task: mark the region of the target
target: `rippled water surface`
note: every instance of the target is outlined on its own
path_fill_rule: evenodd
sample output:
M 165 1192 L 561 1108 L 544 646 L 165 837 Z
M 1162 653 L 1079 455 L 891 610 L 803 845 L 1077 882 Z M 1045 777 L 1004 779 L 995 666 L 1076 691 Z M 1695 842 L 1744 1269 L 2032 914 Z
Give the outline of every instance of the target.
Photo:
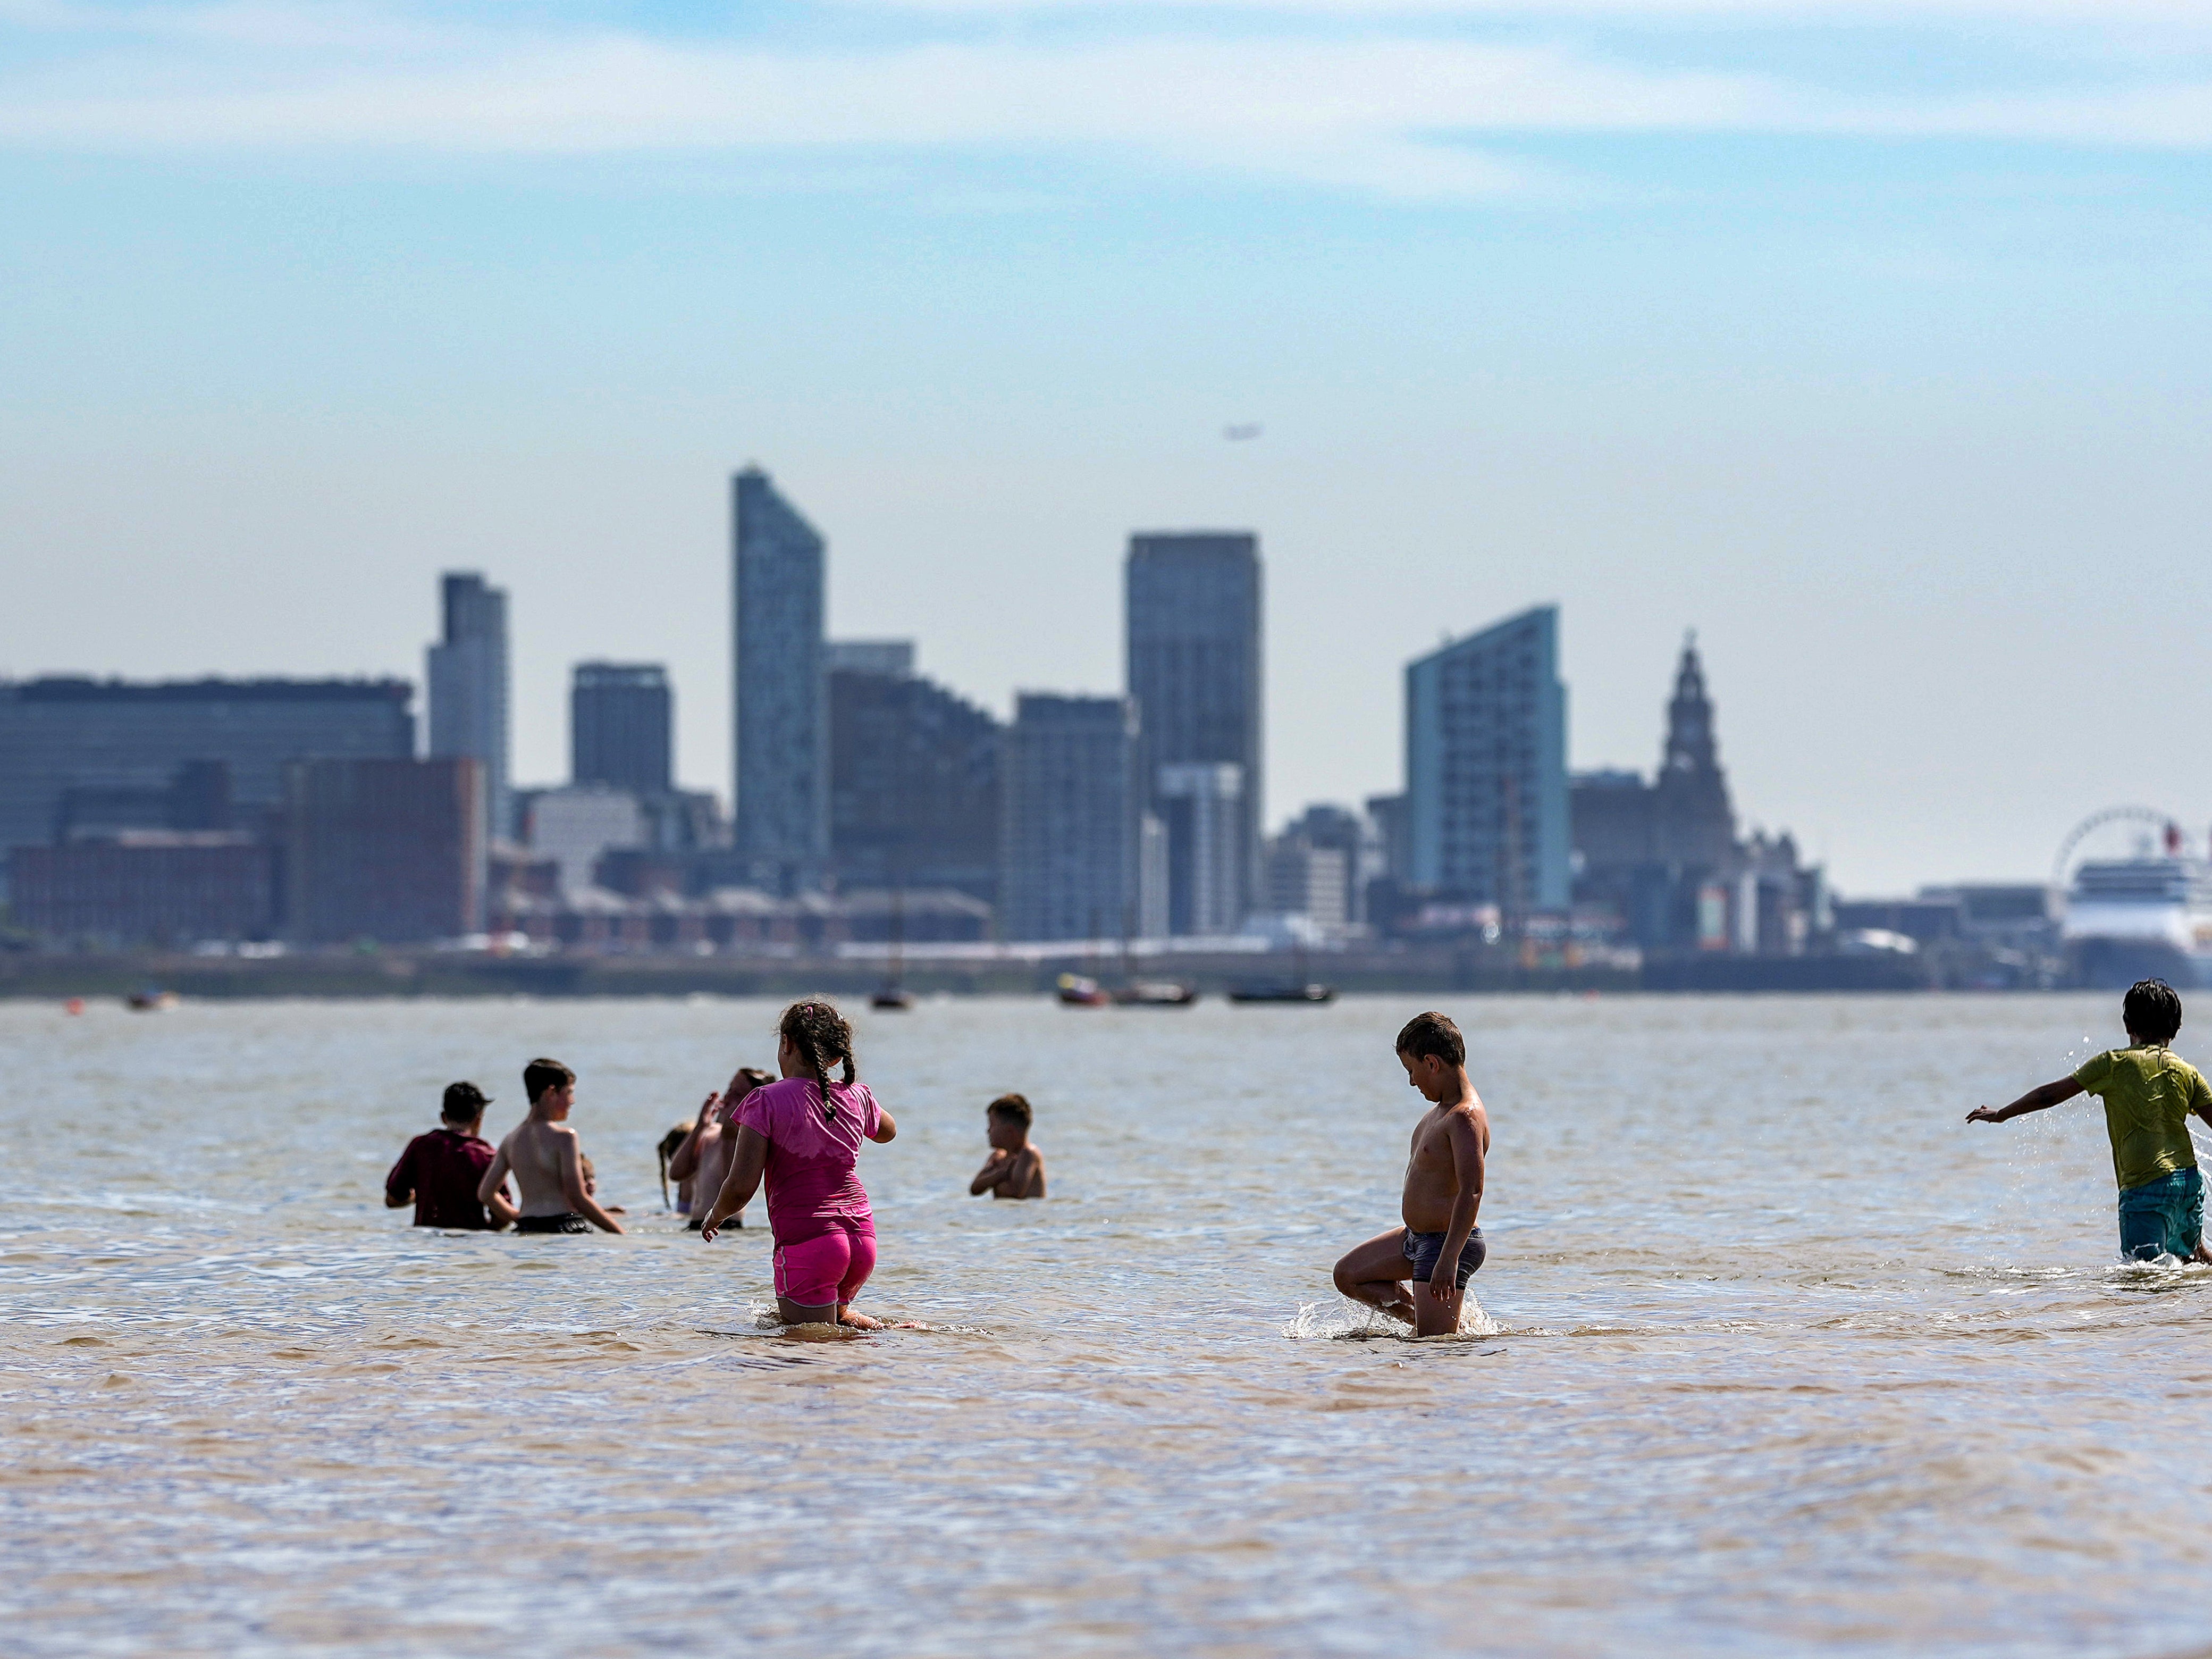
M 1495 1129 L 1479 1334 L 1419 1342 L 1370 1334 L 1327 1284 L 1335 1255 L 1393 1222 L 1407 1133 L 1419 1108 L 1389 1051 L 1413 1000 L 1355 999 L 1332 1007 L 1066 1012 L 1037 1001 L 942 1002 L 858 1021 L 863 1071 L 902 1129 L 863 1158 L 884 1254 L 862 1306 L 926 1328 L 815 1341 L 759 1329 L 769 1243 L 757 1230 L 708 1248 L 659 1212 L 653 1142 L 736 1064 L 772 1062 L 772 1006 L 736 1002 L 187 1006 L 160 1016 L 1 1005 L 1 1419 L 0 1652 L 627 1653 L 673 1646 L 774 1654 L 2186 1654 L 2212 1645 L 2212 1278 L 2115 1265 L 2111 1167 L 2094 1105 L 1990 1128 L 1960 1120 L 2118 1041 L 2115 999 L 1455 1000 Z M 495 1135 L 517 1115 L 520 1063 L 545 1051 L 580 1070 L 578 1128 L 635 1236 L 576 1239 L 431 1234 L 381 1206 L 382 1174 L 455 1077 L 487 1085 Z M 1012 1087 L 1036 1102 L 1054 1196 L 1025 1206 L 968 1199 L 988 1097 Z

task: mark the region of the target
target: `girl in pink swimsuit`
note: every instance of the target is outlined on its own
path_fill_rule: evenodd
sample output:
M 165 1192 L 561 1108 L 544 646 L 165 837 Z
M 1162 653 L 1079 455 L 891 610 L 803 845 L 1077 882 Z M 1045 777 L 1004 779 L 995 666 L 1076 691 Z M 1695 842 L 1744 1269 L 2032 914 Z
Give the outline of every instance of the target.
M 849 1308 L 876 1264 L 876 1245 L 872 1212 L 856 1170 L 860 1141 L 890 1142 L 896 1133 L 895 1121 L 856 1079 L 850 1026 L 827 1001 L 793 1004 L 780 1021 L 778 1059 L 782 1080 L 752 1090 L 730 1115 L 738 1136 L 728 1173 L 702 1224 L 702 1239 L 711 1243 L 725 1218 L 744 1208 L 765 1176 L 779 1316 L 785 1323 L 839 1323 L 860 1328 L 880 1328 L 880 1323 Z M 831 1085 L 827 1067 L 842 1061 L 842 1082 Z

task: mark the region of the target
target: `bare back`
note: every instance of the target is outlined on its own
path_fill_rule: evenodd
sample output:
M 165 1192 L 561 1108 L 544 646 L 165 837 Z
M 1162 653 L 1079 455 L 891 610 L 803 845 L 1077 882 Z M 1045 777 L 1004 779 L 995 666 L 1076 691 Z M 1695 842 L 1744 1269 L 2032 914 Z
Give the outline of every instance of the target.
M 703 1218 L 719 1194 L 729 1170 L 736 1144 L 736 1131 L 718 1116 L 698 1133 L 693 1182 L 693 1217 Z
M 1479 1195 L 1482 1165 L 1490 1147 L 1490 1129 L 1480 1097 L 1470 1091 L 1468 1100 L 1455 1106 L 1434 1106 L 1419 1119 L 1413 1132 L 1401 1202 L 1401 1214 L 1405 1225 L 1413 1231 L 1432 1233 L 1448 1231 L 1464 1179 L 1470 1172 Z
M 564 1214 L 574 1208 L 568 1194 L 572 1185 L 580 1191 L 580 1141 L 574 1130 L 563 1124 L 526 1120 L 508 1134 L 501 1149 L 517 1181 L 520 1194 L 520 1213 L 526 1217 Z

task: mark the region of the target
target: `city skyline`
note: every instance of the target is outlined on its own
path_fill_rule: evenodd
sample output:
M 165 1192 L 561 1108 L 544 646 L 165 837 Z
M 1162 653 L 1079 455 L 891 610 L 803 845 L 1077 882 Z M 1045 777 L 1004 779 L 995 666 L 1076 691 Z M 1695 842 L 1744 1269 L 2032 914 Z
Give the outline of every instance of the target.
M 1134 530 L 1243 526 L 1267 550 L 1267 818 L 1397 788 L 1399 675 L 1444 635 L 1553 603 L 1576 709 L 1571 765 L 1650 767 L 1650 695 L 1692 625 L 1723 702 L 1741 804 L 1856 891 L 2041 872 L 2070 824 L 2131 794 L 2093 765 L 2122 726 L 2162 755 L 2160 808 L 2212 821 L 2212 687 L 2143 666 L 2189 660 L 2211 590 L 2194 483 L 2212 459 L 2211 238 L 2212 13 L 2160 0 L 1517 0 L 1097 7 L 1044 0 L 717 12 L 696 7 L 206 6 L 87 3 L 0 16 L 0 252 L 12 274 L 0 441 L 3 675 L 418 675 L 437 573 L 480 568 L 512 594 L 514 779 L 562 776 L 568 668 L 592 659 L 665 663 L 678 694 L 679 778 L 727 789 L 727 473 L 757 459 L 830 540 L 830 635 L 919 639 L 923 672 L 1006 720 L 1017 689 L 1115 690 L 1117 556 Z M 2135 648 L 2095 649 L 2079 619 L 2120 616 Z

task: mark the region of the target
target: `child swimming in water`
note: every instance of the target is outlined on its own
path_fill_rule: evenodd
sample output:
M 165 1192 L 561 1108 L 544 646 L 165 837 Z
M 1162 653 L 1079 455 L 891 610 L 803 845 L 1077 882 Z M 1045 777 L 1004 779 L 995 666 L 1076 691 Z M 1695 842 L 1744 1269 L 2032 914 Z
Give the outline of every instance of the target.
M 2094 1054 L 2068 1077 L 2041 1085 L 2001 1109 L 1981 1106 L 1967 1115 L 1969 1121 L 1998 1122 L 2054 1106 L 2086 1091 L 2102 1099 L 2117 1179 L 2120 1254 L 2131 1261 L 2154 1261 L 2163 1255 L 2212 1265 L 2203 1236 L 2203 1186 L 2187 1122 L 2192 1112 L 2212 1125 L 2212 1090 L 2198 1070 L 2172 1054 L 2167 1046 L 2180 1027 L 2182 1012 L 2179 997 L 2163 980 L 2138 981 L 2124 995 L 2122 1015 L 2130 1046 Z
M 1431 1105 L 1414 1127 L 1401 1205 L 1404 1224 L 1348 1251 L 1334 1267 L 1334 1283 L 1340 1293 L 1412 1325 L 1418 1335 L 1452 1333 L 1458 1328 L 1466 1285 L 1487 1254 L 1476 1218 L 1483 1191 L 1490 1133 L 1486 1111 L 1467 1074 L 1465 1039 L 1449 1018 L 1434 1012 L 1419 1014 L 1401 1030 L 1395 1046 L 1409 1085 Z
M 856 1173 L 861 1140 L 889 1143 L 897 1133 L 894 1120 L 857 1081 L 850 1026 L 828 1002 L 807 1000 L 787 1008 L 779 1024 L 778 1063 L 782 1080 L 750 1091 L 738 1104 L 732 1119 L 738 1133 L 729 1173 L 702 1219 L 702 1239 L 712 1243 L 726 1219 L 743 1208 L 765 1178 L 779 1316 L 785 1324 L 836 1323 L 862 1329 L 880 1329 L 880 1322 L 851 1310 L 877 1261 L 876 1237 L 868 1197 Z M 832 1061 L 842 1061 L 842 1082 L 832 1085 L 826 1071 Z
M 1044 1198 L 1047 1191 L 1043 1153 L 1027 1136 L 1035 1115 L 1030 1103 L 1018 1092 L 999 1097 L 987 1107 L 987 1138 L 992 1151 L 969 1186 L 971 1197 L 989 1191 L 995 1199 L 1023 1200 Z

